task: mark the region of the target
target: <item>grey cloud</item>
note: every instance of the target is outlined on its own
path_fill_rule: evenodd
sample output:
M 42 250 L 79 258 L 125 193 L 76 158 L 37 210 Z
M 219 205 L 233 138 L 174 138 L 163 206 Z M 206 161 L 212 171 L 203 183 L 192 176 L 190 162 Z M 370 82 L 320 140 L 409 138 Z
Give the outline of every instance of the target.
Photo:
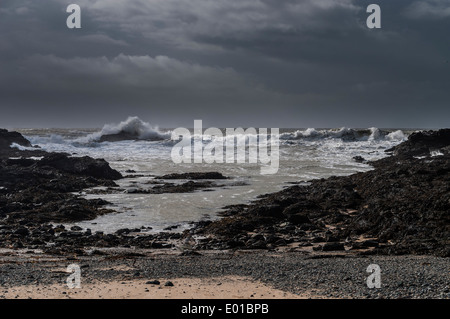
M 191 114 L 198 114 L 207 119 L 222 110 L 226 113 L 241 111 L 243 100 L 248 107 L 259 107 L 261 111 L 288 98 L 266 90 L 257 83 L 243 77 L 230 68 L 211 67 L 177 60 L 164 56 L 130 56 L 121 54 L 113 58 L 102 57 L 66 59 L 52 55 L 35 55 L 24 60 L 18 68 L 19 72 L 12 76 L 0 76 L 0 95 L 4 101 L 14 101 L 15 97 L 26 92 L 21 100 L 40 108 L 50 108 L 71 117 L 76 116 L 81 112 L 84 116 L 97 108 L 123 113 L 144 112 L 148 113 L 167 112 L 171 115 L 175 114 L 187 116 Z M 60 109 L 62 105 L 65 111 Z
M 53 89 L 61 86 L 72 87 L 73 81 L 78 78 L 83 80 L 84 84 L 88 87 L 93 84 L 100 85 L 107 82 L 120 86 L 136 88 L 172 89 L 176 90 L 185 88 L 192 89 L 236 88 L 247 84 L 232 68 L 215 68 L 184 62 L 164 56 L 151 57 L 147 56 L 130 56 L 121 54 L 113 58 L 102 57 L 74 58 L 66 59 L 51 55 L 37 55 L 26 59 L 22 65 L 23 69 L 28 73 L 30 82 L 37 81 L 36 85 Z
M 59 123 L 72 126 L 101 125 L 106 121 L 118 121 L 129 115 L 147 116 L 160 125 L 190 124 L 195 117 L 211 121 L 214 126 L 230 125 L 327 126 L 449 126 L 449 122 L 450 52 L 447 39 L 450 22 L 447 16 L 449 1 L 438 0 L 398 1 L 378 0 L 382 9 L 382 30 L 368 30 L 365 24 L 367 5 L 373 2 L 369 0 L 214 0 L 173 0 L 133 1 L 111 0 L 94 1 L 82 0 L 3 0 L 0 5 L 0 126 L 15 123 Z M 82 7 L 82 30 L 70 30 L 65 27 L 66 7 L 74 1 Z M 29 119 L 24 122 L 22 114 L 29 114 Z
M 351 0 L 306 0 L 302 1 L 288 0 L 283 1 L 263 0 L 244 0 L 240 1 L 218 0 L 214 1 L 194 0 L 189 1 L 177 0 L 157 0 L 153 1 L 137 0 L 128 2 L 112 0 L 97 1 L 79 0 L 80 5 L 85 8 L 91 19 L 103 25 L 116 28 L 130 35 L 138 34 L 144 37 L 189 49 L 208 49 L 195 39 L 204 36 L 221 38 L 226 37 L 232 37 L 236 39 L 245 39 L 255 33 L 276 30 L 283 33 L 329 28 L 339 28 L 340 23 L 336 24 L 336 18 L 345 19 L 342 14 L 353 13 L 362 10 Z
M 406 8 L 404 12 L 405 16 L 414 19 L 442 19 L 450 17 L 450 0 L 428 0 L 426 1 L 415 1 L 410 5 Z
M 114 45 L 125 46 L 129 45 L 128 43 L 122 40 L 113 39 L 107 35 L 103 34 L 88 34 L 90 35 L 85 35 L 78 38 L 78 39 L 81 43 L 79 44 L 83 45 L 83 41 L 86 45 L 92 44 L 109 45 Z

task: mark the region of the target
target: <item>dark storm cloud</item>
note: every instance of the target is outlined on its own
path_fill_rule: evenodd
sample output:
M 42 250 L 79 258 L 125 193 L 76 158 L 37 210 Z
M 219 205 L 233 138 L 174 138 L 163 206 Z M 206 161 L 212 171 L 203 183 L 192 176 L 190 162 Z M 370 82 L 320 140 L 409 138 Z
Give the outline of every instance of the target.
M 0 126 L 28 126 L 41 125 L 98 126 L 111 121 L 117 122 L 129 115 L 135 115 L 160 126 L 192 125 L 194 117 L 204 119 L 206 125 L 231 126 L 239 125 L 292 127 L 331 126 L 436 127 L 449 125 L 450 43 L 447 33 L 450 26 L 450 0 L 398 1 L 314 0 L 214 0 L 151 0 L 43 1 L 7 0 L 0 3 Z M 382 30 L 369 30 L 366 26 L 366 6 L 374 1 L 382 7 Z M 82 30 L 69 30 L 65 25 L 67 5 L 74 2 L 82 7 Z
M 450 11 L 449 2 L 445 0 L 430 0 L 428 1 L 414 1 L 405 11 L 405 16 L 415 19 L 420 19 L 424 18 L 429 19 L 442 19 L 450 17 Z

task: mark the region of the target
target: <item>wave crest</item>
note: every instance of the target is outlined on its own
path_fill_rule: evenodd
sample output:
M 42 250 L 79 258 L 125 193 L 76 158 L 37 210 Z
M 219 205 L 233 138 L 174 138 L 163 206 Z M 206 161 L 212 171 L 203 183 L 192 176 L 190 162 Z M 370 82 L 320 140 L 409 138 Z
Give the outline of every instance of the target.
M 151 126 L 149 123 L 143 121 L 138 117 L 128 117 L 127 120 L 123 121 L 118 124 L 108 124 L 104 125 L 101 131 L 89 135 L 82 140 L 84 141 L 79 140 L 79 142 L 103 142 L 107 141 L 111 142 L 125 140 L 145 140 L 156 141 L 170 139 L 170 132 L 162 132 L 156 127 Z

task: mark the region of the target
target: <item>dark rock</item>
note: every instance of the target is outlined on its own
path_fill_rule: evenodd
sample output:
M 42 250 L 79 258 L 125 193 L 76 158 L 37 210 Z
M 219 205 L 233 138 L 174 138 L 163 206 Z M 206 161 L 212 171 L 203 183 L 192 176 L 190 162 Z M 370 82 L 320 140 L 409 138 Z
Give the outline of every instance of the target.
M 288 221 L 296 225 L 303 224 L 311 222 L 310 221 L 307 215 L 302 213 L 300 213 L 296 214 L 288 215 Z
M 9 149 L 9 141 L 26 146 L 31 146 L 17 133 L 1 130 L 0 135 L 1 143 L 8 145 L 6 149 L 0 149 L 0 215 L 1 223 L 12 229 L 3 228 L 0 234 L 0 243 L 7 247 L 14 245 L 20 237 L 21 243 L 14 246 L 24 245 L 32 249 L 36 248 L 47 249 L 46 243 L 54 242 L 58 245 L 64 245 L 60 251 L 66 251 L 68 247 L 73 245 L 72 251 L 76 251 L 78 245 L 104 245 L 111 246 L 119 242 L 117 238 L 101 237 L 101 241 L 96 240 L 90 231 L 80 232 L 81 228 L 74 226 L 67 232 L 62 225 L 53 228 L 48 222 L 68 223 L 91 219 L 113 211 L 100 207 L 108 203 L 101 199 L 87 200 L 74 194 L 88 187 L 103 186 L 109 187 L 116 184 L 111 180 L 121 176 L 118 172 L 110 168 L 107 162 L 87 157 L 76 158 L 60 153 L 48 153 L 42 150 L 32 151 L 23 151 L 15 148 Z M 43 156 L 43 160 L 36 160 L 28 158 L 30 156 Z M 22 157 L 17 159 L 4 158 L 4 156 Z
M 164 248 L 165 244 L 162 242 L 152 242 L 151 244 L 151 248 L 157 248 L 155 249 Z
M 339 238 L 335 237 L 335 236 L 331 234 L 326 236 L 326 241 L 329 242 L 338 242 L 339 240 Z
M 448 146 L 450 145 L 450 129 L 443 129 L 436 131 L 427 131 L 417 132 L 413 133 L 409 136 L 407 141 L 386 151 L 391 152 L 396 156 L 430 156 L 430 152 L 434 150 L 441 151 L 445 154 L 448 154 L 449 152 Z
M 375 240 L 366 240 L 361 243 L 362 247 L 377 247 L 379 246 L 379 242 Z
M 164 285 L 165 286 L 174 286 L 174 285 L 171 281 L 167 281 Z
M 321 249 L 323 251 L 344 251 L 345 249 L 344 244 L 336 242 L 328 242 L 324 244 Z
M 151 280 L 153 281 L 147 281 L 146 284 L 156 285 L 160 285 L 160 281 L 156 280 Z
M 22 146 L 26 147 L 30 147 L 32 146 L 30 142 L 19 133 L 17 132 L 11 132 L 5 129 L 0 129 L 0 150 L 10 148 L 11 144 L 15 143 Z
M 245 247 L 249 249 L 264 249 L 267 247 L 266 242 L 262 239 L 250 239 L 245 243 Z
M 166 227 L 162 230 L 166 230 L 169 231 L 177 228 L 181 226 L 179 225 L 173 225 Z
M 132 231 L 130 229 L 126 228 L 122 229 L 120 229 L 115 232 L 118 235 L 128 234 Z
M 168 183 L 164 183 L 158 184 L 149 189 L 135 188 L 131 188 L 126 191 L 127 193 L 138 194 L 152 194 L 175 193 L 188 193 L 196 191 L 200 189 L 205 191 L 206 190 L 212 190 L 209 188 L 216 187 L 221 187 L 224 185 L 219 185 L 213 182 L 209 181 L 193 182 L 195 181 L 190 181 L 180 184 Z
M 153 140 L 151 141 L 160 140 L 164 140 L 163 136 L 155 135 L 150 138 L 142 138 L 142 136 L 136 131 L 137 132 L 132 132 L 120 131 L 120 132 L 113 134 L 106 134 L 101 136 L 98 140 L 98 142 L 114 142 L 130 140 L 136 141 L 139 140 Z
M 311 241 L 314 243 L 317 243 L 326 242 L 326 239 L 324 237 L 320 236 L 318 236 L 314 237 Z
M 223 176 L 221 173 L 217 172 L 195 172 L 193 173 L 183 173 L 179 174 L 177 173 L 169 174 L 158 177 L 160 179 L 190 179 L 194 180 L 205 179 L 227 179 L 227 177 Z
M 274 231 L 286 238 L 295 238 L 299 231 L 304 232 L 302 242 L 329 242 L 323 245 L 325 251 L 330 249 L 344 250 L 344 245 L 338 242 L 349 237 L 349 244 L 354 243 L 352 247 L 375 248 L 366 251 L 379 254 L 434 254 L 440 256 L 449 255 L 448 243 L 450 218 L 450 188 L 448 182 L 450 178 L 449 129 L 432 132 L 417 133 L 397 147 L 397 155 L 370 162 L 374 170 L 346 176 L 333 177 L 311 181 L 309 185 L 294 185 L 272 194 L 266 194 L 248 205 L 243 205 L 225 210 L 221 219 L 198 227 L 195 233 L 215 236 L 215 245 L 219 247 L 221 241 L 228 242 L 233 238 L 232 245 L 238 246 L 242 240 L 235 237 L 246 232 L 258 232 L 262 229 L 275 225 Z M 246 247 L 263 246 L 263 241 L 245 239 Z M 375 239 L 359 244 L 354 242 L 361 236 Z M 430 150 L 439 150 L 443 155 L 430 157 Z M 334 232 L 324 234 L 332 226 Z M 424 159 L 412 157 L 417 155 L 426 156 Z M 273 242 L 264 242 L 271 246 Z
M 80 157 L 68 157 L 67 155 L 55 153 L 47 156 L 40 160 L 37 164 L 39 167 L 48 166 L 67 173 L 78 175 L 92 176 L 92 177 L 110 180 L 114 180 L 122 178 L 122 175 L 117 171 L 111 168 L 107 162 L 103 159 L 94 159 L 88 156 Z
M 227 248 L 232 249 L 245 246 L 245 242 L 241 240 L 234 240 L 234 239 L 226 242 L 226 244 Z
M 251 215 L 259 217 L 263 217 L 280 218 L 282 217 L 283 210 L 282 206 L 275 204 L 271 204 L 273 205 L 263 205 L 252 208 L 248 210 L 248 214 Z
M 119 132 L 121 133 L 114 134 L 110 134 L 102 135 L 98 141 L 99 142 L 114 142 L 128 140 L 138 140 L 138 136 L 136 136 L 136 135 L 124 132 Z
M 367 163 L 368 161 L 362 157 L 360 156 L 355 156 L 354 155 L 353 160 L 359 163 Z
M 14 235 L 15 234 L 22 236 L 27 236 L 31 233 L 30 232 L 27 228 L 21 227 L 14 231 Z
M 281 239 L 276 240 L 273 244 L 276 246 L 286 246 L 287 244 L 286 240 L 285 240 L 281 238 Z M 310 243 L 309 246 L 311 245 Z
M 18 159 L 7 159 L 5 163 L 9 166 L 15 165 L 24 167 L 28 167 L 36 163 L 36 160 L 31 159 L 27 158 L 20 158 Z
M 308 216 L 308 210 L 315 209 L 319 208 L 317 206 L 311 203 L 308 203 L 302 202 L 300 203 L 296 203 L 292 205 L 289 206 L 283 210 L 283 214 L 287 216 L 288 220 L 292 223 L 297 225 L 311 222 Z

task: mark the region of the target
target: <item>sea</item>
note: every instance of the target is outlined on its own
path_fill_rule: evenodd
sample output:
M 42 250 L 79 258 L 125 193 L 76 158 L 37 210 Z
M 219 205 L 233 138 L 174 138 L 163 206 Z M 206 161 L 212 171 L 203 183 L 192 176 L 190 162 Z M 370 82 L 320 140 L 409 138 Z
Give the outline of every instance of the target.
M 125 178 L 117 181 L 119 191 L 109 192 L 102 188 L 88 189 L 76 194 L 88 199 L 101 198 L 109 202 L 106 208 L 110 208 L 117 212 L 103 215 L 93 220 L 65 225 L 69 227 L 76 225 L 86 229 L 111 233 L 124 228 L 141 228 L 147 232 L 159 232 L 169 228 L 173 231 L 182 231 L 191 227 L 195 221 L 220 219 L 218 214 L 226 205 L 245 204 L 255 200 L 261 195 L 274 192 L 298 183 L 307 185 L 311 180 L 336 176 L 341 176 L 371 170 L 371 165 L 353 160 L 355 156 L 360 156 L 367 160 L 376 160 L 387 156 L 386 150 L 404 141 L 413 130 L 400 129 L 358 128 L 280 128 L 278 137 L 279 143 L 279 168 L 275 174 L 261 174 L 261 163 L 175 163 L 172 159 L 172 149 L 179 141 L 172 138 L 173 128 L 159 128 L 137 117 L 130 117 L 122 122 L 105 125 L 99 129 L 63 128 L 16 129 L 34 144 L 48 152 L 65 152 L 75 156 L 88 156 L 105 159 L 113 169 L 119 170 Z M 189 193 L 145 194 L 131 191 L 135 189 L 148 189 L 154 185 L 154 179 L 164 174 L 194 172 L 212 172 L 219 172 L 230 179 L 215 181 L 221 186 Z M 135 136 L 134 140 L 105 141 L 101 142 L 102 137 L 123 132 Z M 181 183 L 186 181 L 174 180 L 169 182 Z M 206 146 L 208 138 L 203 137 Z M 210 140 L 217 137 L 211 136 Z

